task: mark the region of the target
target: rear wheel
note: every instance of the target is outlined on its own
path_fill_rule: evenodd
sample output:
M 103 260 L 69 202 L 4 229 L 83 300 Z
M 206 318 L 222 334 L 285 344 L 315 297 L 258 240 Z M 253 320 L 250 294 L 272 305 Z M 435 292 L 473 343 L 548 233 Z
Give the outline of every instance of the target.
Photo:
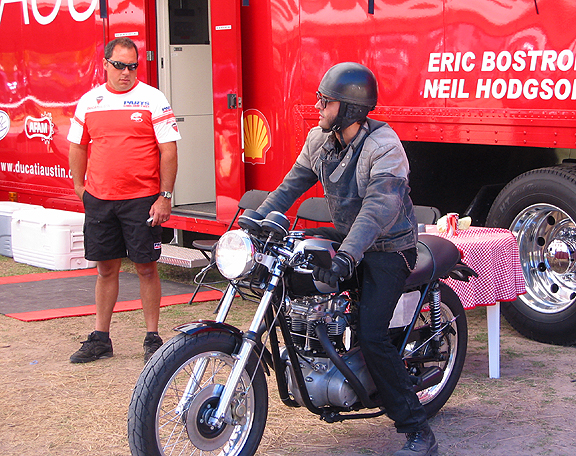
M 437 352 L 432 343 L 427 340 L 431 337 L 430 326 L 430 312 L 422 312 L 413 332 L 415 337 L 407 345 L 403 355 L 410 374 L 418 376 L 432 367 L 439 367 L 443 373 L 442 380 L 437 384 L 421 391 L 417 394 L 429 417 L 434 416 L 444 405 L 448 400 L 456 387 L 462 371 L 466 355 L 468 334 L 466 316 L 460 300 L 454 291 L 444 283 L 440 283 L 441 301 L 441 327 L 443 327 Z
M 534 170 L 515 178 L 500 193 L 491 208 L 487 221 L 487 226 L 503 227 L 511 230 L 516 235 L 527 292 L 512 303 L 502 303 L 502 313 L 508 322 L 521 334 L 536 341 L 564 345 L 576 344 L 576 166 L 560 166 Z
M 176 454 L 250 456 L 256 452 L 264 431 L 267 416 L 268 396 L 266 379 L 256 359 L 252 359 L 242 374 L 232 401 L 230 413 L 234 422 L 217 427 L 211 425 L 209 419 L 219 402 L 219 398 L 234 363 L 232 356 L 237 340 L 232 334 L 221 332 L 205 332 L 194 336 L 179 334 L 161 347 L 146 365 L 137 382 L 129 408 L 128 435 L 132 456 L 163 456 Z M 189 398 L 182 400 L 183 393 L 187 386 L 194 385 Z

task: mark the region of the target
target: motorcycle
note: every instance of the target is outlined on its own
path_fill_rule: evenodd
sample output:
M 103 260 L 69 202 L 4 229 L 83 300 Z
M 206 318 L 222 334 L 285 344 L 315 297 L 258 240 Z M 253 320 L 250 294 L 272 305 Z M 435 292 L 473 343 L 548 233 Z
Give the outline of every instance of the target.
M 329 267 L 338 246 L 328 239 L 306 237 L 302 231 L 289 231 L 289 221 L 282 213 L 272 212 L 264 219 L 255 211 L 247 210 L 237 219 L 241 229 L 228 231 L 218 240 L 209 267 L 216 266 L 229 283 L 219 303 L 215 321 L 198 321 L 175 327 L 178 334 L 162 346 L 146 364 L 135 386 L 129 408 L 128 432 L 131 455 L 254 455 L 264 433 L 268 410 L 268 387 L 266 377 L 274 373 L 281 401 L 289 407 L 304 407 L 327 422 L 380 416 L 386 412 L 379 404 L 377 392 L 356 339 L 361 264 L 353 279 L 339 283 L 335 288 L 314 279 L 312 266 Z M 435 415 L 450 397 L 460 377 L 467 350 L 467 323 L 463 307 L 456 293 L 440 279 L 448 277 L 466 281 L 476 273 L 462 262 L 460 253 L 451 241 L 437 236 L 420 234 L 417 265 L 409 277 L 390 324 L 390 334 L 401 355 L 419 398 L 429 416 Z M 225 322 L 237 297 L 259 303 L 248 330 L 244 332 Z

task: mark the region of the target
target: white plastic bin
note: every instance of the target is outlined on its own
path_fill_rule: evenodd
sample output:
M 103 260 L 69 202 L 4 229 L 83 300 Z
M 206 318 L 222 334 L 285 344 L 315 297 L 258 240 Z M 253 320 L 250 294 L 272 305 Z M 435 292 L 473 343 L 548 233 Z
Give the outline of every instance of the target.
M 54 270 L 64 270 L 79 269 L 95 267 L 97 263 L 84 259 L 84 253 L 83 232 L 84 214 L 53 209 L 40 209 L 35 211 L 25 210 L 18 210 L 13 213 L 11 225 L 12 231 L 12 245 L 13 257 L 15 261 Z
M 0 255 L 11 257 L 13 256 L 12 251 L 11 226 L 12 215 L 14 211 L 21 210 L 42 209 L 42 206 L 22 203 L 7 201 L 0 201 Z

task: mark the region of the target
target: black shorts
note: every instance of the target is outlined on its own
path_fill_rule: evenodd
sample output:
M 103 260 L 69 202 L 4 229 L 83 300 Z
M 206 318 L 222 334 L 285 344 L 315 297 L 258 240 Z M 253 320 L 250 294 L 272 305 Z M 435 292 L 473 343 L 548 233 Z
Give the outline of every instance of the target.
M 161 252 L 162 230 L 161 226 L 149 227 L 145 221 L 150 217 L 149 210 L 158 197 L 157 195 L 148 197 L 125 200 L 101 200 L 84 191 L 83 199 L 85 214 L 84 235 L 85 259 L 93 261 L 103 261 L 127 257 L 136 263 L 146 263 L 158 260 Z

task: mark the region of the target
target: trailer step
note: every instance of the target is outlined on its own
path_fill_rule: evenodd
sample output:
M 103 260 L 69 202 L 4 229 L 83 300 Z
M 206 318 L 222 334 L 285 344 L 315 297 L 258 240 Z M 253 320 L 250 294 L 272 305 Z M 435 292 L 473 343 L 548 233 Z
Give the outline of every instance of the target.
M 209 262 L 199 250 L 182 247 L 170 244 L 162 244 L 162 252 L 158 262 L 186 268 L 194 268 L 206 266 Z

